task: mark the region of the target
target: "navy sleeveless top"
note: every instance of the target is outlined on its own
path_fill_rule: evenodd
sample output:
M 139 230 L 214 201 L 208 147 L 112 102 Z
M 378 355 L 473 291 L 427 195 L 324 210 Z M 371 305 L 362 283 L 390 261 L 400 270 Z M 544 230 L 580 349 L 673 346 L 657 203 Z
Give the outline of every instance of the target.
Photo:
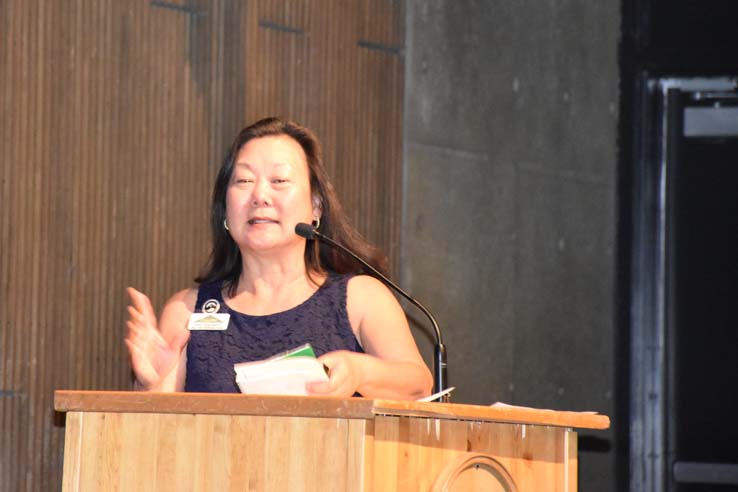
M 221 305 L 218 312 L 230 314 L 228 329 L 220 331 L 191 330 L 187 348 L 185 392 L 198 392 L 238 393 L 233 365 L 237 363 L 264 359 L 307 343 L 311 344 L 317 356 L 337 350 L 363 351 L 350 326 L 346 305 L 347 295 L 347 285 L 352 275 L 330 274 L 320 288 L 307 300 L 295 307 L 282 312 L 263 316 L 248 315 L 235 311 L 226 305 L 222 296 L 222 284 L 219 282 L 199 285 L 195 312 L 202 312 L 202 305 L 213 298 Z

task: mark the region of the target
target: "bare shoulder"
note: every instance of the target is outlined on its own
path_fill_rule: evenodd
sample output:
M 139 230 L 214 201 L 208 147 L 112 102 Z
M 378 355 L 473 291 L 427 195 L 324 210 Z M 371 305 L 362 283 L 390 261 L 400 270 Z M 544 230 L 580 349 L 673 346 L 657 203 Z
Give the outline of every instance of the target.
M 198 292 L 197 288 L 193 287 L 181 290 L 172 295 L 167 301 L 165 305 L 165 309 L 170 307 L 174 309 L 187 309 L 191 314 L 194 310 Z
M 379 280 L 374 277 L 367 275 L 358 275 L 351 278 L 348 283 L 347 294 L 350 298 L 357 297 L 362 298 L 374 296 L 387 296 L 394 297 L 387 286 Z
M 190 316 L 194 311 L 197 298 L 197 289 L 193 287 L 179 291 L 172 295 L 165 304 L 161 314 L 160 323 L 162 331 L 166 333 L 171 333 L 174 331 L 185 330 Z
M 350 313 L 361 316 L 368 311 L 375 311 L 378 309 L 387 309 L 395 311 L 400 309 L 399 303 L 394 295 L 384 283 L 374 277 L 367 275 L 357 275 L 349 280 L 347 288 L 347 305 Z
M 406 317 L 398 301 L 386 285 L 376 278 L 364 275 L 360 275 L 352 278 L 349 282 L 347 298 L 347 306 L 350 320 L 360 342 L 366 353 L 385 359 L 399 361 L 416 361 L 421 360 L 410 331 Z
M 368 330 L 380 329 L 399 324 L 404 326 L 407 322 L 399 303 L 387 286 L 376 278 L 366 275 L 358 275 L 350 279 L 347 288 L 347 309 L 351 324 L 360 341 L 364 341 Z

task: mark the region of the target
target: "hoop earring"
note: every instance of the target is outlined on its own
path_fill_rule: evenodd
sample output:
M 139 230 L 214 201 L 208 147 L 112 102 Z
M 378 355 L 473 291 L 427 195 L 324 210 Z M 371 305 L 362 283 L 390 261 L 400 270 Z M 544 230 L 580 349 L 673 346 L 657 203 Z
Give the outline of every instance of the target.
M 320 216 L 312 221 L 312 224 L 315 229 L 318 229 L 320 226 Z
M 229 228 L 227 223 L 227 219 L 224 219 L 223 224 L 224 227 L 226 231 L 229 231 Z

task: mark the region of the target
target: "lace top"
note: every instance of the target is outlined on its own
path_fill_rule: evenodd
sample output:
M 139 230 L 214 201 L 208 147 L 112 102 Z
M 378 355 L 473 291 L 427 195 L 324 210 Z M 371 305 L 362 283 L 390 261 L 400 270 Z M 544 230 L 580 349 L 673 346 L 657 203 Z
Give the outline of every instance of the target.
M 352 275 L 331 274 L 320 288 L 307 300 L 295 307 L 282 312 L 263 316 L 256 316 L 240 313 L 227 306 L 222 297 L 222 286 L 220 282 L 200 285 L 194 312 L 201 312 L 203 304 L 212 299 L 221 304 L 218 312 L 230 314 L 228 329 L 221 331 L 191 331 L 187 349 L 185 392 L 209 392 L 228 393 L 239 392 L 235 380 L 234 363 L 260 360 L 307 343 L 312 345 L 317 356 L 336 350 L 363 351 L 350 326 L 346 307 L 347 285 Z

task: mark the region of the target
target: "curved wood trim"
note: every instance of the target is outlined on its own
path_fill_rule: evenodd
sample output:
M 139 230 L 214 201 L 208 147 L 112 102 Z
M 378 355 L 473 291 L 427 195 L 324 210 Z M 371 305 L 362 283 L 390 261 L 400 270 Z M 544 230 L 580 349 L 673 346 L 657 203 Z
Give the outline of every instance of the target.
M 452 462 L 443 469 L 439 474 L 431 490 L 433 492 L 448 492 L 460 475 L 466 471 L 474 468 L 487 470 L 497 481 L 504 492 L 519 492 L 511 476 L 503 465 L 487 454 L 474 454 L 462 456 Z

